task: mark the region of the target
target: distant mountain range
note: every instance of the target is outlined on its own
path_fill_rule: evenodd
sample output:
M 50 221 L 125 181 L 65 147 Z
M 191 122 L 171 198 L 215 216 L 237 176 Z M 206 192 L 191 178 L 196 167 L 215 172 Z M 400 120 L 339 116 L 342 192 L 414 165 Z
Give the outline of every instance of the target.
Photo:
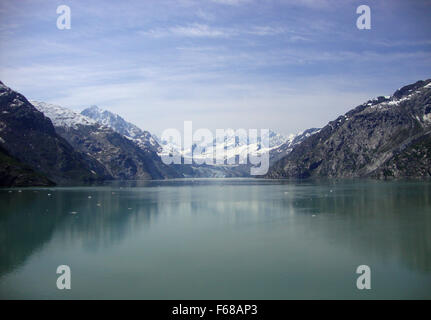
M 147 131 L 144 131 L 135 125 L 125 120 L 120 116 L 109 111 L 100 108 L 95 105 L 81 111 L 81 114 L 95 121 L 112 129 L 136 143 L 140 148 L 155 151 L 160 157 L 163 153 L 163 147 L 169 146 L 167 142 L 154 135 Z M 186 177 L 240 177 L 249 176 L 249 165 L 198 165 L 194 164 L 192 165 L 171 165 L 178 173 Z M 261 151 L 272 153 L 274 149 L 274 160 L 290 152 L 294 145 L 298 144 L 306 137 L 316 132 L 319 129 L 310 129 L 296 135 L 292 134 L 286 137 L 270 129 L 267 137 L 269 141 L 269 148 Z M 255 152 L 259 148 L 258 143 L 251 144 L 246 141 L 240 141 L 236 140 L 234 130 L 229 130 L 225 140 L 225 144 L 217 144 L 215 140 L 211 143 L 216 148 L 226 148 L 227 152 L 226 161 L 239 155 L 246 156 L 250 152 Z M 170 144 L 168 149 L 184 158 L 204 158 L 208 156 L 208 152 L 203 152 L 198 155 L 192 153 L 196 144 L 189 149 L 183 151 L 181 145 Z M 209 145 L 205 145 L 204 149 L 209 151 Z
M 147 131 L 144 131 L 135 125 L 123 119 L 122 117 L 107 110 L 104 110 L 96 106 L 92 106 L 83 110 L 81 114 L 100 124 L 110 128 L 135 143 L 138 147 L 146 152 L 152 152 L 157 154 L 159 159 L 163 153 L 163 147 L 166 146 L 166 142 L 161 140 L 156 136 Z M 200 165 L 196 164 L 188 165 L 173 165 L 168 167 L 175 172 L 178 177 L 240 177 L 249 176 L 249 167 L 246 165 Z M 185 153 L 181 151 L 181 146 L 171 146 L 176 153 L 180 154 L 183 158 L 191 156 L 188 149 Z
M 258 151 L 260 154 L 269 153 L 270 165 L 286 155 L 298 144 L 308 137 L 321 130 L 317 128 L 311 128 L 297 134 L 292 134 L 286 137 L 272 130 L 260 137 L 253 143 L 248 141 L 247 137 L 235 137 L 235 130 L 226 130 L 226 134 L 224 143 L 218 143 L 216 139 L 208 144 L 199 146 L 204 150 L 198 154 L 194 153 L 197 145 L 193 143 L 192 148 L 182 150 L 181 146 L 166 142 L 155 136 L 155 138 L 161 146 L 167 148 L 158 154 L 161 155 L 169 153 L 179 155 L 184 159 L 188 158 L 199 159 L 211 158 L 211 152 L 216 154 L 224 149 L 226 150 L 225 162 L 238 160 L 239 156 L 246 158 L 250 153 L 256 154 Z M 198 166 L 194 164 L 189 166 L 175 166 L 179 169 L 190 169 L 187 171 L 183 172 L 185 176 L 190 177 L 246 177 L 250 176 L 250 164 L 244 165 L 239 164 L 235 165 L 204 165 Z M 265 148 L 261 148 L 261 140 L 267 138 L 269 142 L 269 147 Z M 211 150 L 210 146 L 213 146 L 213 150 Z
M 161 179 L 189 177 L 245 177 L 250 175 L 250 165 L 166 165 L 160 160 L 166 146 L 185 159 L 192 156 L 195 145 L 185 151 L 179 146 L 170 144 L 143 130 L 114 113 L 92 106 L 78 113 L 63 107 L 42 102 L 30 101 L 0 82 L 0 186 L 50 185 L 72 183 L 81 184 L 112 179 L 123 180 Z M 380 97 L 370 100 L 332 121 L 322 129 L 312 128 L 295 135 L 284 136 L 271 130 L 268 134 L 269 147 L 263 150 L 259 143 L 251 144 L 246 148 L 248 141 L 238 141 L 232 130 L 225 138 L 226 145 L 215 144 L 215 148 L 224 148 L 227 152 L 226 160 L 251 151 L 269 152 L 271 168 L 265 178 L 360 177 L 386 178 L 391 177 L 431 177 L 431 79 L 412 84 L 399 89 L 391 97 Z M 205 157 L 209 149 L 208 145 L 199 157 Z
M 249 141 L 247 136 L 236 136 L 234 129 L 228 129 L 225 136 L 224 143 L 220 143 L 215 139 L 205 144 L 201 144 L 202 152 L 198 154 L 194 152 L 197 145 L 196 143 L 190 148 L 183 150 L 181 145 L 178 145 L 164 141 L 157 137 L 155 138 L 159 144 L 164 147 L 172 153 L 180 155 L 185 158 L 204 159 L 209 157 L 212 158 L 214 153 L 224 150 L 226 151 L 225 161 L 235 159 L 236 156 L 246 156 L 251 152 L 255 152 L 259 150 L 262 152 L 268 152 L 284 144 L 290 144 L 297 135 L 290 135 L 288 138 L 271 130 L 266 134 L 261 137 L 259 136 L 256 142 L 253 143 Z M 269 147 L 265 148 L 261 148 L 260 143 L 262 139 L 268 139 L 269 143 Z M 163 151 L 158 153 L 162 155 Z

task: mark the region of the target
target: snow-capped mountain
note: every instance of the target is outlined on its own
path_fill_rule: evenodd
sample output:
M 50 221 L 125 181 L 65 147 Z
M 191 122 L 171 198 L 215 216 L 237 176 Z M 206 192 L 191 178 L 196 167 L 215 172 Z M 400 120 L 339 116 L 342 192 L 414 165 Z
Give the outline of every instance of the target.
M 92 119 L 81 114 L 60 106 L 42 102 L 32 101 L 32 104 L 47 117 L 51 119 L 57 133 L 69 142 L 78 151 L 98 161 L 104 168 L 110 176 L 116 179 L 134 180 L 147 179 L 157 179 L 181 177 L 174 169 L 164 164 L 156 152 L 149 148 L 141 148 L 131 139 L 115 131 L 109 126 L 99 123 Z
M 104 110 L 94 105 L 90 107 L 85 109 L 80 114 L 91 119 L 96 122 L 111 128 L 115 131 L 131 140 L 137 144 L 140 148 L 145 149 L 149 149 L 156 152 L 160 152 L 161 149 L 159 144 L 157 142 L 152 136 L 150 132 L 142 130 L 135 125 L 125 120 L 120 116 L 107 110 Z
M 271 130 L 262 136 L 257 136 L 257 141 L 253 142 L 248 139 L 247 135 L 242 135 L 232 129 L 227 129 L 225 132 L 224 140 L 216 139 L 209 143 L 194 143 L 191 148 L 182 149 L 182 147 L 171 142 L 163 141 L 156 136 L 154 136 L 158 143 L 163 146 L 163 151 L 159 154 L 168 153 L 180 154 L 184 157 L 205 158 L 211 156 L 211 152 L 219 155 L 224 149 L 226 154 L 225 159 L 229 159 L 237 155 L 242 156 L 247 156 L 248 153 L 253 152 L 268 152 L 273 149 L 294 138 L 294 134 L 288 137 L 284 136 Z M 262 139 L 268 139 L 269 143 L 269 147 L 263 148 L 261 144 Z M 201 152 L 195 152 L 198 146 Z
M 163 148 L 159 155 L 167 154 L 180 155 L 185 158 L 204 159 L 212 156 L 212 153 L 217 155 L 225 152 L 225 160 L 234 160 L 237 156 L 246 158 L 249 153 L 258 154 L 270 153 L 270 162 L 274 161 L 284 156 L 292 150 L 294 146 L 300 143 L 306 138 L 319 131 L 317 128 L 311 128 L 297 134 L 292 134 L 285 136 L 272 130 L 268 130 L 268 132 L 263 134 L 262 137 L 258 136 L 257 141 L 253 142 L 248 140 L 247 136 L 236 135 L 235 130 L 226 130 L 225 140 L 219 141 L 215 139 L 212 143 L 204 144 L 193 144 L 192 148 L 187 148 L 182 151 L 182 147 L 171 142 L 163 141 L 159 138 L 154 136 Z M 264 147 L 261 142 L 267 140 L 270 146 Z M 198 153 L 196 151 L 199 146 Z
M 210 177 L 245 176 L 249 175 L 249 163 L 239 165 L 239 159 L 247 159 L 250 154 L 270 153 L 270 164 L 289 153 L 295 146 L 311 135 L 318 131 L 318 129 L 310 129 L 295 135 L 284 136 L 272 130 L 263 133 L 258 131 L 257 141 L 250 141 L 246 131 L 243 135 L 232 129 L 225 130 L 224 140 L 214 139 L 211 143 L 203 144 L 194 143 L 191 148 L 183 150 L 181 146 L 163 141 L 124 119 L 120 116 L 107 110 L 103 110 L 96 106 L 85 109 L 80 114 L 71 110 L 58 106 L 36 101 L 32 103 L 51 120 L 59 133 L 67 139 L 74 147 L 83 152 L 93 156 L 105 166 L 113 177 L 126 179 L 145 177 L 146 170 L 141 168 L 140 173 L 133 173 L 129 167 L 120 161 L 121 153 L 130 155 L 138 165 L 144 161 L 135 155 L 151 154 L 150 158 L 157 163 L 158 170 L 152 173 L 153 177 L 163 177 L 166 170 L 169 176 Z M 168 153 L 180 155 L 184 159 L 193 158 L 195 162 L 190 166 L 180 165 L 167 166 L 162 164 L 161 156 Z M 196 165 L 195 160 L 212 159 L 220 154 L 224 154 L 225 165 Z M 117 133 L 117 139 L 113 140 L 107 137 Z M 115 140 L 118 145 L 112 145 Z M 267 145 L 262 141 L 269 141 Z
M 85 155 L 77 151 L 62 137 L 56 131 L 51 121 L 40 112 L 21 94 L 6 86 L 0 80 L 0 186 L 27 186 L 36 185 L 47 186 L 56 183 L 67 183 L 71 182 L 78 183 L 100 180 L 105 178 L 102 166 Z

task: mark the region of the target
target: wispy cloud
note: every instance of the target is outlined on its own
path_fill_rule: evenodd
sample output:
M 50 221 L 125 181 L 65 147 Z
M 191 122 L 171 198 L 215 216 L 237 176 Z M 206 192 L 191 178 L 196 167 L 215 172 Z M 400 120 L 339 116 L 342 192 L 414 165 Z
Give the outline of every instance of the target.
M 200 8 L 196 11 L 196 16 L 201 19 L 208 21 L 214 21 L 216 19 L 214 14 L 213 14 L 207 10 L 202 10 L 204 9 Z
M 237 6 L 240 5 L 252 2 L 252 0 L 211 0 L 212 2 L 225 5 Z
M 286 32 L 285 28 L 281 27 L 263 26 L 252 26 L 247 32 L 250 34 L 262 36 L 270 35 L 274 35 L 281 34 Z
M 210 38 L 225 37 L 225 38 L 230 37 L 246 35 L 263 36 L 279 35 L 287 32 L 284 27 L 263 26 L 257 26 L 235 27 L 228 28 L 211 26 L 206 24 L 194 23 L 183 26 L 178 25 L 174 27 L 153 29 L 141 32 L 142 34 L 158 38 L 162 37 L 171 36 L 194 37 L 206 37 Z M 294 40 L 306 40 L 306 37 L 296 36 Z
M 157 38 L 171 36 L 194 37 L 208 37 L 212 38 L 221 37 L 228 37 L 234 35 L 234 30 L 228 29 L 223 28 L 211 27 L 205 24 L 194 23 L 183 26 L 177 26 L 166 28 L 159 28 L 151 29 L 148 31 L 143 31 L 139 33 L 148 36 Z
M 235 30 L 231 29 L 211 27 L 207 25 L 203 24 L 198 24 L 197 23 L 187 26 L 177 26 L 169 29 L 170 33 L 174 35 L 180 36 L 193 37 L 226 37 L 231 36 L 236 34 Z

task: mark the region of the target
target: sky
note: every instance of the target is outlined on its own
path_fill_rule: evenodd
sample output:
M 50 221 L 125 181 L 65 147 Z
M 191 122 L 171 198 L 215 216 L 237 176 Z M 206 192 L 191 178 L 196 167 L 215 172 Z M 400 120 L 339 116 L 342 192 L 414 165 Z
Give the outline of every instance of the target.
M 193 121 L 193 128 L 221 128 L 269 128 L 284 134 L 296 133 L 311 127 L 320 127 L 356 106 L 374 97 L 391 94 L 400 87 L 419 80 L 431 78 L 431 0 L 360 0 L 179 0 L 101 1 L 1 0 L 0 5 L 0 80 L 29 99 L 53 103 L 79 111 L 93 104 L 119 114 L 143 129 L 159 135 L 166 128 L 183 129 L 183 121 Z M 367 4 L 371 10 L 371 30 L 358 30 L 356 8 Z M 62 4 L 71 8 L 71 29 L 57 29 L 57 8 Z

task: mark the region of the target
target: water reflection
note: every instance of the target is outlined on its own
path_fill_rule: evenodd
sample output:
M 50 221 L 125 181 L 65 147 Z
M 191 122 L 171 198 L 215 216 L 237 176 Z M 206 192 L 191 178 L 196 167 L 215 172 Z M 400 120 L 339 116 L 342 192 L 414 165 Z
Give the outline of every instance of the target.
M 283 251 L 283 241 L 299 242 L 316 241 L 316 247 L 334 247 L 340 250 L 370 257 L 385 262 L 395 261 L 411 270 L 426 274 L 431 273 L 431 184 L 427 182 L 378 182 L 374 181 L 306 182 L 267 181 L 239 179 L 235 180 L 200 180 L 118 183 L 103 186 L 79 188 L 27 189 L 20 192 L 16 190 L 0 190 L 0 278 L 24 265 L 29 257 L 36 252 L 43 252 L 48 245 L 54 243 L 56 247 L 65 248 L 78 247 L 85 251 L 103 253 L 105 249 L 119 246 L 127 239 L 139 239 L 140 235 L 153 231 L 158 233 L 153 236 L 153 249 L 170 234 L 175 234 L 179 240 L 202 231 L 196 239 L 196 247 L 201 242 L 211 246 L 212 236 L 216 235 L 223 239 L 225 232 L 234 230 L 238 235 L 237 243 L 226 244 L 233 248 L 244 245 L 240 237 L 244 234 L 256 234 L 256 238 L 272 234 L 277 243 L 269 244 L 276 255 Z M 139 241 L 130 246 L 141 246 Z
M 3 190 L 0 199 L 0 204 L 2 211 L 0 218 L 0 275 L 11 271 L 25 261 L 26 258 L 37 250 L 41 250 L 44 244 L 53 240 L 54 234 L 56 243 L 61 242 L 65 246 L 78 240 L 86 250 L 97 250 L 117 244 L 129 234 L 142 226 L 149 225 L 152 218 L 158 213 L 158 201 L 148 201 L 144 197 L 138 201 L 136 196 L 125 195 L 121 189 L 114 191 L 107 189 L 100 190 L 90 188 L 82 190 L 81 189 L 51 189 L 25 190 L 21 192 L 15 190 L 11 193 Z
M 384 182 L 368 181 L 364 183 L 339 184 L 316 187 L 311 186 L 295 190 L 283 201 L 286 205 L 293 202 L 296 211 L 306 214 L 314 214 L 318 218 L 323 217 L 331 222 L 326 221 L 324 229 L 319 223 L 309 223 L 310 232 L 318 232 L 325 241 L 339 244 L 354 252 L 370 253 L 383 259 L 395 258 L 412 269 L 427 273 L 431 273 L 431 187 L 429 183 L 415 182 Z

